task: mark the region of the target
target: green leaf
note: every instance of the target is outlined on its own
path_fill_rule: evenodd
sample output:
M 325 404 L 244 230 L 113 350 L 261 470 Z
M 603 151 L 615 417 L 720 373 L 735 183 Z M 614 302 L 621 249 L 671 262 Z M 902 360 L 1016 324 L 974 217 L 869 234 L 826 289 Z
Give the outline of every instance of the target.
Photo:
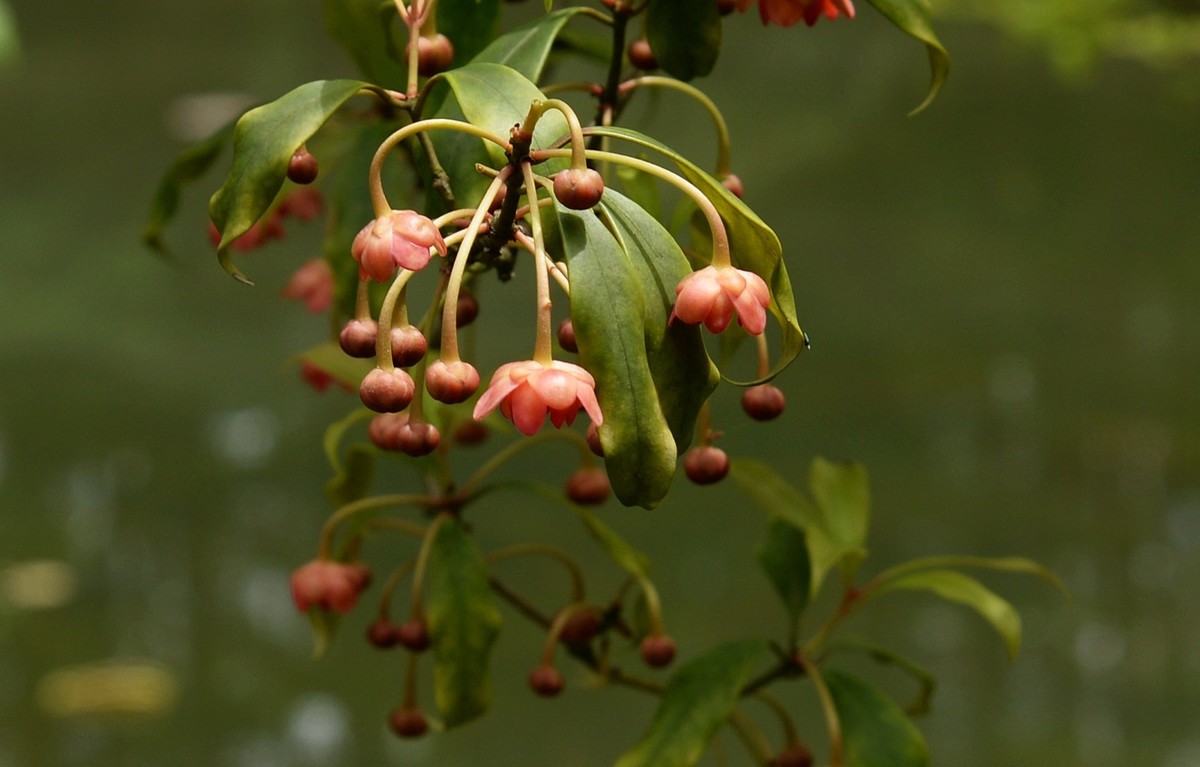
M 461 65 L 470 61 L 492 41 L 499 25 L 501 4 L 500 0 L 438 0 L 436 8 L 437 27 L 439 32 L 446 35 L 453 43 L 455 65 Z
M 658 709 L 649 728 L 636 745 L 618 760 L 615 767 L 689 767 L 698 762 L 708 744 L 736 706 L 743 688 L 757 667 L 768 654 L 767 643 L 757 640 L 745 640 L 722 645 L 680 667 L 669 679 Z
M 249 282 L 229 260 L 226 248 L 231 242 L 248 230 L 267 211 L 284 182 L 289 161 L 296 150 L 318 131 L 334 112 L 362 89 L 375 87 L 356 80 L 313 81 L 300 86 L 273 102 L 250 110 L 238 120 L 234 131 L 232 167 L 223 185 L 212 197 L 209 204 L 210 216 L 221 235 L 217 258 L 231 275 L 243 281 Z
M 11 65 L 20 57 L 20 45 L 15 20 L 7 0 L 0 0 L 0 71 Z
M 730 462 L 730 476 L 755 503 L 776 517 L 804 532 L 810 567 L 810 599 L 818 594 L 828 572 L 845 556 L 854 553 L 846 551 L 832 534 L 820 509 L 809 501 L 774 471 L 762 463 L 747 459 L 735 459 Z
M 432 643 L 434 700 L 446 727 L 459 725 L 478 717 L 487 709 L 492 697 L 492 686 L 489 671 L 490 655 L 501 626 L 501 616 L 489 585 L 485 560 L 459 518 L 447 515 L 441 519 L 432 542 L 425 578 L 426 616 Z
M 928 591 L 944 599 L 962 604 L 974 610 L 994 628 L 1003 641 L 1010 658 L 1015 658 L 1019 651 L 1021 635 L 1021 623 L 1020 616 L 1012 605 L 973 578 L 953 570 L 926 570 L 901 575 L 881 583 L 872 592 L 875 597 L 888 593 L 901 590 Z
M 926 45 L 931 69 L 931 83 L 925 99 L 911 112 L 910 116 L 921 112 L 936 98 L 948 75 L 950 60 L 948 53 L 933 31 L 931 9 L 928 0 L 869 0 L 872 5 L 904 32 Z
M 876 581 L 885 582 L 901 575 L 924 570 L 954 568 L 979 568 L 1019 574 L 1035 575 L 1056 588 L 1065 598 L 1070 599 L 1069 593 L 1065 585 L 1053 571 L 1037 562 L 1023 557 L 989 557 L 951 555 L 927 557 L 911 560 L 891 568 L 877 576 Z
M 611 230 L 615 232 L 633 267 L 643 300 L 643 326 L 650 368 L 661 410 L 674 438 L 678 453 L 686 450 L 691 441 L 697 417 L 701 407 L 719 382 L 719 373 L 708 357 L 699 326 L 668 322 L 675 297 L 675 286 L 691 272 L 690 264 L 675 240 L 661 224 L 635 203 L 614 190 L 608 189 L 599 208 L 606 213 Z
M 555 11 L 497 38 L 472 59 L 472 63 L 492 63 L 508 66 L 535 83 L 539 79 L 555 41 L 567 21 L 584 9 L 577 7 Z
M 895 667 L 910 676 L 920 686 L 914 701 L 904 708 L 904 712 L 911 717 L 928 713 L 931 701 L 936 688 L 936 679 L 923 667 L 913 661 L 878 644 L 865 640 L 854 638 L 845 638 L 826 645 L 826 655 L 836 652 L 849 650 L 863 653 L 878 663 Z
M 838 714 L 843 738 L 843 762 L 846 767 L 927 767 L 929 760 L 928 747 L 922 734 L 904 713 L 900 707 L 873 687 L 850 674 L 829 669 L 823 675 Z
M 782 247 L 777 236 L 749 207 L 723 187 L 720 182 L 679 153 L 654 139 L 632 130 L 618 127 L 593 127 L 586 130 L 589 135 L 608 136 L 625 140 L 661 153 L 675 163 L 685 178 L 700 189 L 716 207 L 726 227 L 730 242 L 732 260 L 735 266 L 755 272 L 764 279 L 771 291 L 772 298 L 769 310 L 780 325 L 782 332 L 782 346 L 775 365 L 766 377 L 752 381 L 734 382 L 740 385 L 748 385 L 770 379 L 789 364 L 809 343 L 798 322 L 792 289 L 782 257 Z
M 201 177 L 211 166 L 223 151 L 234 131 L 234 123 L 230 122 L 207 138 L 191 146 L 178 155 L 161 180 L 151 206 L 151 210 L 141 236 L 143 243 L 165 256 L 170 252 L 162 238 L 163 230 L 174 216 L 178 208 L 182 189 L 185 185 Z
M 829 461 L 817 456 L 810 465 L 810 490 L 819 508 L 833 537 L 845 551 L 862 551 L 866 541 L 869 523 L 869 487 L 866 469 L 860 464 L 844 461 Z M 861 560 L 861 555 L 857 557 L 846 557 L 842 562 L 847 575 L 851 575 Z
M 295 360 L 309 363 L 329 374 L 339 383 L 356 391 L 362 380 L 373 366 L 373 361 L 348 357 L 341 349 L 336 341 L 328 341 L 298 354 Z
M 322 0 L 326 24 L 332 36 L 348 53 L 366 80 L 403 90 L 407 78 L 402 46 L 397 48 L 392 25 L 398 14 L 394 5 L 376 0 Z
M 720 52 L 721 40 L 721 21 L 717 4 L 706 0 L 650 0 L 646 18 L 647 39 L 661 68 L 670 75 L 685 81 L 710 73 Z
M 792 621 L 793 627 L 797 624 L 810 599 L 811 591 L 812 568 L 804 531 L 793 524 L 775 516 L 768 523 L 767 537 L 757 553 L 757 560 L 781 599 Z
M 349 447 L 344 459 L 339 465 L 333 477 L 326 483 L 324 490 L 331 505 L 335 509 L 366 496 L 374 479 L 376 452 L 371 446 L 360 444 Z
M 559 206 L 557 220 L 571 278 L 571 314 L 582 364 L 595 378 L 597 395 L 604 419 L 599 431 L 605 454 L 605 463 L 615 495 L 622 503 L 652 508 L 664 498 L 674 474 L 677 452 L 674 438 L 660 406 L 645 343 L 645 308 L 637 273 L 614 236 L 591 211 L 575 212 Z
M 649 561 L 645 555 L 636 549 L 597 516 L 575 504 L 570 505 L 579 516 L 589 533 L 601 546 L 615 563 L 631 575 L 640 580 L 649 579 Z M 557 495 L 561 498 L 561 492 Z

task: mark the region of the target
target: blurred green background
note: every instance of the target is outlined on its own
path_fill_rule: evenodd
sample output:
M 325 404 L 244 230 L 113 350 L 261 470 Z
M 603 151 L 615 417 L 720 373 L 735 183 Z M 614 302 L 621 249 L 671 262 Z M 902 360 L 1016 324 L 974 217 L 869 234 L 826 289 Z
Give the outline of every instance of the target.
M 958 2 L 938 29 L 955 60 L 945 92 L 926 114 L 906 119 L 925 87 L 924 52 L 863 4 L 857 21 L 764 31 L 751 13 L 727 23 L 727 50 L 706 88 L 728 114 L 747 200 L 783 238 L 802 320 L 815 345 L 781 379 L 791 407 L 781 421 L 752 427 L 739 415 L 733 391 L 719 392 L 726 449 L 801 474 L 814 454 L 866 462 L 875 500 L 873 567 L 935 552 L 1032 556 L 1056 569 L 1076 599 L 1068 607 L 1045 585 L 1018 578 L 988 577 L 1025 615 L 1025 648 L 1014 664 L 974 615 L 918 599 L 897 598 L 849 627 L 906 650 L 940 677 L 933 713 L 921 721 L 939 765 L 1200 766 L 1200 556 L 1200 77 L 1191 22 L 1155 35 L 1114 23 L 1127 3 L 1105 2 L 1075 14 L 1040 12 L 980 15 L 985 3 Z M 620 690 L 590 690 L 576 669 L 562 699 L 533 699 L 523 681 L 540 652 L 540 635 L 509 612 L 498 650 L 496 707 L 477 724 L 414 743 L 396 743 L 382 718 L 400 700 L 401 661 L 358 642 L 367 614 L 353 615 L 329 659 L 311 665 L 308 628 L 286 594 L 289 569 L 312 556 L 324 508 L 322 426 L 352 406 L 346 394 L 313 395 L 282 361 L 323 332 L 322 321 L 275 297 L 286 276 L 318 247 L 315 225 L 241 262 L 260 287 L 244 289 L 216 268 L 204 238 L 204 203 L 218 175 L 192 190 L 170 238 L 179 256 L 168 264 L 140 248 L 137 235 L 159 176 L 183 143 L 178 126 L 224 102 L 180 97 L 230 93 L 232 102 L 270 99 L 302 81 L 352 74 L 348 61 L 324 36 L 318 3 L 132 0 L 119 3 L 15 3 L 21 54 L 0 73 L 0 664 L 0 767 L 56 765 L 606 765 L 639 735 L 653 702 Z M 606 509 L 603 514 L 653 557 L 671 628 L 685 656 L 724 640 L 784 628 L 771 592 L 751 562 L 765 519 L 727 484 L 703 490 L 680 483 L 672 501 L 657 511 Z M 602 568 L 587 538 L 555 507 L 512 501 L 478 526 L 487 546 L 533 536 L 577 549 Z M 707 158 L 713 145 L 701 117 L 665 98 L 638 113 L 669 142 Z M 794 691 L 803 734 L 819 744 L 821 727 L 803 690 Z M 80 713 L 105 702 L 143 713 L 102 716 Z M 885 671 L 879 678 L 901 698 L 910 691 Z

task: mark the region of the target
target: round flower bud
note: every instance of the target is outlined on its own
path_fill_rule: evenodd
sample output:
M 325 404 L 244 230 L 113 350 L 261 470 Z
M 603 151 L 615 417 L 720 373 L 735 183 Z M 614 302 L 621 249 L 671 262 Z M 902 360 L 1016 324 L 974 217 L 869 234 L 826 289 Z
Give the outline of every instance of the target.
M 579 469 L 570 475 L 565 486 L 565 493 L 568 498 L 576 503 L 583 505 L 596 505 L 604 503 L 611 493 L 611 487 L 607 474 L 602 468 L 588 467 Z
M 566 681 L 557 669 L 549 665 L 543 665 L 534 669 L 529 676 L 529 683 L 534 692 L 542 696 L 551 697 L 558 695 L 563 689 Z
M 557 339 L 561 348 L 570 353 L 578 353 L 578 347 L 574 330 L 572 320 L 568 319 L 564 319 L 560 324 L 557 333 Z
M 407 424 L 409 415 L 406 411 L 399 413 L 386 413 L 375 416 L 368 426 L 368 437 L 374 445 L 382 450 L 397 451 L 401 449 L 398 442 L 398 434 L 401 427 Z
M 628 56 L 630 61 L 633 66 L 641 70 L 648 71 L 653 70 L 658 68 L 658 62 L 648 41 L 644 38 L 639 38 L 632 41 L 628 47 Z
M 743 410 L 752 418 L 759 421 L 768 421 L 776 418 L 785 410 L 786 400 L 784 394 L 780 389 L 770 384 L 762 384 L 746 389 L 742 396 L 741 401 Z
M 460 292 L 456 304 L 456 318 L 455 322 L 456 328 L 460 328 L 465 327 L 473 323 L 478 316 L 480 309 L 479 301 L 472 293 L 464 292 Z
M 553 184 L 554 194 L 558 201 L 566 207 L 575 210 L 585 210 L 594 207 L 600 200 L 604 191 L 604 181 L 596 170 L 589 168 L 571 168 L 555 174 Z
M 744 185 L 740 178 L 735 174 L 730 173 L 721 180 L 721 184 L 731 193 L 741 200 L 744 194 Z
M 574 611 L 565 623 L 559 635 L 560 640 L 566 644 L 574 646 L 586 646 L 596 635 L 602 626 L 602 617 L 597 610 L 590 608 L 582 608 Z
M 452 43 L 444 34 L 439 33 L 431 37 L 421 36 L 417 41 L 418 73 L 424 77 L 429 77 L 445 71 L 453 65 L 454 51 Z
M 598 429 L 594 423 L 589 425 L 586 434 L 586 441 L 591 452 L 598 457 L 604 457 L 604 452 L 603 447 L 598 433 Z
M 428 729 L 428 724 L 424 714 L 417 708 L 400 707 L 392 711 L 389 716 L 389 725 L 396 734 L 403 738 L 415 738 L 424 735 Z
M 417 363 L 425 356 L 427 349 L 427 341 L 419 329 L 411 324 L 401 327 L 393 327 L 391 331 L 391 350 L 393 362 L 397 367 L 409 367 Z
M 413 618 L 398 626 L 397 631 L 398 642 L 411 651 L 416 652 L 422 652 L 430 647 L 430 639 L 426 622 L 419 618 Z
M 379 413 L 393 413 L 401 411 L 408 406 L 414 395 L 415 385 L 408 373 L 397 367 L 389 371 L 376 367 L 364 377 L 359 389 L 360 398 L 364 405 Z
M 726 16 L 734 12 L 737 8 L 738 0 L 717 0 L 718 11 L 721 16 Z
M 426 455 L 436 450 L 440 443 L 440 433 L 436 427 L 426 422 L 414 422 L 410 421 L 397 428 L 394 441 L 399 451 L 414 457 Z
M 457 404 L 465 401 L 473 395 L 480 385 L 480 376 L 474 366 L 460 360 L 448 361 L 438 359 L 427 368 L 425 380 L 427 389 L 431 397 L 444 404 Z
M 674 659 L 677 652 L 676 644 L 670 637 L 663 635 L 649 635 L 644 638 L 640 644 L 639 651 L 642 658 L 648 665 L 658 668 L 668 666 Z
M 777 754 L 770 763 L 771 767 L 810 767 L 813 763 L 813 757 L 810 750 L 804 745 L 799 743 L 790 746 Z
M 684 459 L 684 468 L 686 476 L 695 484 L 704 485 L 716 483 L 727 475 L 729 468 L 729 462 L 728 457 L 724 451 L 712 446 L 703 446 L 689 450 Z
M 318 164 L 315 157 L 302 147 L 293 154 L 289 161 L 287 172 L 287 178 L 295 183 L 304 185 L 312 183 L 318 176 Z
M 368 643 L 380 649 L 387 649 L 393 647 L 398 643 L 397 626 L 386 618 L 380 617 L 369 626 L 367 633 Z
M 376 341 L 378 330 L 378 324 L 372 319 L 352 319 L 344 326 L 339 335 L 339 343 L 343 351 L 349 356 L 357 358 L 370 358 L 376 355 Z

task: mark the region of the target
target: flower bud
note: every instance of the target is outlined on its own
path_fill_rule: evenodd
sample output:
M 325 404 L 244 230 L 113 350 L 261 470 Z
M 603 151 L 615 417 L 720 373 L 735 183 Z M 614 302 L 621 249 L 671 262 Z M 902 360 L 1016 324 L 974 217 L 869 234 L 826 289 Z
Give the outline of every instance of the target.
M 483 423 L 470 419 L 468 419 L 458 424 L 454 431 L 454 439 L 457 444 L 465 446 L 471 446 L 480 444 L 487 438 L 490 432 L 489 428 Z
M 688 451 L 684 459 L 684 468 L 686 476 L 694 483 L 700 485 L 706 485 L 718 482 L 727 475 L 729 468 L 729 458 L 723 450 L 710 445 L 694 448 Z
M 795 743 L 777 754 L 770 763 L 771 767 L 810 767 L 813 763 L 813 757 L 810 750 L 803 744 L 799 743 Z
M 480 377 L 478 371 L 470 364 L 460 360 L 448 361 L 438 359 L 427 368 L 425 380 L 427 389 L 431 397 L 444 404 L 455 404 L 463 402 L 470 398 L 480 386 Z
M 376 367 L 364 377 L 359 389 L 360 398 L 364 405 L 379 413 L 394 413 L 405 409 L 414 397 L 415 385 L 408 373 L 398 367 L 388 370 Z
M 398 641 L 409 650 L 415 652 L 421 652 L 429 648 L 431 643 L 426 622 L 419 618 L 413 618 L 398 626 L 397 631 Z
M 394 443 L 400 451 L 410 456 L 417 457 L 426 455 L 436 450 L 440 443 L 440 433 L 436 427 L 426 422 L 414 422 L 411 420 L 398 427 L 395 433 Z
M 398 441 L 399 428 L 407 424 L 409 415 L 406 411 L 398 413 L 384 413 L 374 417 L 368 427 L 368 436 L 371 442 L 381 450 L 394 451 L 401 451 Z
M 396 734 L 403 738 L 415 738 L 424 735 L 428 729 L 428 723 L 423 713 L 418 708 L 402 707 L 392 711 L 389 716 L 389 725 Z
M 452 43 L 444 34 L 439 33 L 431 37 L 419 36 L 417 42 L 418 73 L 424 77 L 430 77 L 445 71 L 453 66 L 454 50 Z
M 598 611 L 590 607 L 575 610 L 566 621 L 559 634 L 560 640 L 566 644 L 574 646 L 585 646 L 595 637 L 602 625 L 602 617 Z
M 303 185 L 310 184 L 318 177 L 318 164 L 316 158 L 301 146 L 290 159 L 287 171 L 287 178 L 295 183 Z
M 644 38 L 639 38 L 632 41 L 628 47 L 627 53 L 631 64 L 638 69 L 646 71 L 654 70 L 658 68 L 658 62 L 648 41 Z
M 427 341 L 419 329 L 411 324 L 401 327 L 393 327 L 391 331 L 391 350 L 393 362 L 397 367 L 409 367 L 416 364 L 425 356 L 427 349 Z
M 604 190 L 604 181 L 596 170 L 589 168 L 571 168 L 560 172 L 554 176 L 553 187 L 555 196 L 562 205 L 573 210 L 585 210 L 593 207 L 601 200 Z
M 752 418 L 759 421 L 768 421 L 777 418 L 785 409 L 786 399 L 782 391 L 778 388 L 770 384 L 762 384 L 746 389 L 741 398 L 741 404 L 744 411 Z
M 479 301 L 474 294 L 467 292 L 460 292 L 456 304 L 456 318 L 455 322 L 456 328 L 460 328 L 465 327 L 473 323 L 478 316 L 480 309 Z
M 744 192 L 744 185 L 740 178 L 735 174 L 730 173 L 721 179 L 722 186 L 739 199 L 743 198 Z
M 570 475 L 565 486 L 565 493 L 568 498 L 576 503 L 583 505 L 596 505 L 604 503 L 611 493 L 611 487 L 607 474 L 603 469 L 595 467 L 588 467 L 579 469 Z
M 551 665 L 543 665 L 534 669 L 529 676 L 529 683 L 534 692 L 540 695 L 548 697 L 556 696 L 561 693 L 565 685 L 565 681 L 561 673 Z
M 557 331 L 557 339 L 561 348 L 570 353 L 578 353 L 578 347 L 574 330 L 572 320 L 568 318 L 563 320 L 560 324 Z
M 369 626 L 367 633 L 367 638 L 369 643 L 379 649 L 387 649 L 395 646 L 400 641 L 397 633 L 398 626 L 386 618 L 380 617 Z
M 376 341 L 378 330 L 378 324 L 372 319 L 352 319 L 346 323 L 339 335 L 339 344 L 344 352 L 349 356 L 357 358 L 370 358 L 376 355 Z
M 678 650 L 675 643 L 670 637 L 664 635 L 648 635 L 642 641 L 638 650 L 644 662 L 653 667 L 658 668 L 668 666 L 674 659 Z

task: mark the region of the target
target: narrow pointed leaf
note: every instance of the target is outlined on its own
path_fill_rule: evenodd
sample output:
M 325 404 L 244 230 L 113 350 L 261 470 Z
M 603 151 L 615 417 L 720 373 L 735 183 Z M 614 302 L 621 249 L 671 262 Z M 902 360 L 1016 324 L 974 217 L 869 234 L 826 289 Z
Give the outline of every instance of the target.
M 531 81 L 536 82 L 540 77 L 556 38 L 566 23 L 583 8 L 573 7 L 555 11 L 497 38 L 472 59 L 472 63 L 494 63 L 510 67 Z
M 746 640 L 722 645 L 680 667 L 669 679 L 658 709 L 648 730 L 634 747 L 617 760 L 616 767 L 690 767 L 698 762 L 710 742 L 737 704 L 742 690 L 756 669 L 770 655 L 766 643 L 758 640 Z
M 648 40 L 660 67 L 670 75 L 685 81 L 711 73 L 720 51 L 722 26 L 717 4 L 706 0 L 650 0 L 646 18 L 646 31 Z
M 366 80 L 402 90 L 406 82 L 406 69 L 404 63 L 403 41 L 397 47 L 395 35 L 400 28 L 395 6 L 374 0 L 322 0 L 326 24 L 332 36 L 347 52 Z
M 947 600 L 959 603 L 971 608 L 987 621 L 1001 637 L 1010 658 L 1015 658 L 1019 651 L 1021 635 L 1021 621 L 1018 613 L 1011 603 L 996 594 L 975 579 L 953 570 L 925 570 L 905 574 L 882 583 L 873 592 L 874 596 L 902 590 L 927 591 Z
M 780 598 L 792 621 L 792 625 L 796 624 L 810 600 L 812 572 L 805 531 L 775 515 L 769 522 L 766 539 L 757 552 L 757 561 Z
M 866 469 L 860 464 L 847 461 L 830 461 L 819 457 L 814 459 L 810 467 L 810 489 L 831 533 L 843 549 L 849 552 L 862 550 L 865 545 L 869 523 L 869 487 Z M 858 564 L 857 558 L 851 556 L 843 565 L 851 574 Z
M 231 122 L 211 135 L 180 153 L 164 175 L 156 191 L 148 218 L 141 236 L 142 242 L 154 250 L 167 256 L 169 252 L 162 238 L 163 230 L 177 212 L 183 187 L 203 176 L 221 154 L 233 135 L 234 123 Z
M 747 385 L 770 379 L 789 364 L 809 343 L 798 322 L 792 288 L 782 256 L 782 247 L 777 236 L 748 206 L 722 186 L 720 182 L 682 155 L 653 138 L 629 129 L 617 127 L 593 127 L 586 130 L 589 135 L 609 136 L 625 140 L 661 153 L 674 162 L 684 177 L 698 188 L 716 207 L 726 227 L 730 242 L 732 260 L 735 266 L 752 271 L 762 277 L 771 291 L 770 313 L 775 317 L 782 330 L 782 346 L 775 364 L 766 377 L 736 384 Z
M 606 466 L 615 495 L 622 503 L 652 508 L 664 498 L 675 471 L 676 449 L 674 437 L 661 409 L 645 343 L 644 322 L 646 311 L 637 274 L 619 243 L 592 211 L 574 212 L 559 206 L 557 218 L 558 235 L 566 254 L 571 281 L 571 313 L 582 365 L 596 378 L 596 392 L 604 419 L 599 431 L 604 449 Z
M 685 451 L 691 441 L 699 410 L 719 382 L 719 373 L 707 355 L 699 326 L 668 322 L 675 295 L 675 286 L 691 272 L 690 264 L 673 237 L 641 207 L 610 188 L 605 193 L 601 207 L 607 214 L 632 265 L 642 292 L 644 330 L 651 372 L 661 409 L 675 440 L 677 451 Z
M 924 44 L 927 49 L 931 72 L 931 81 L 926 97 L 909 115 L 914 115 L 925 109 L 938 95 L 948 75 L 950 60 L 948 53 L 933 31 L 931 7 L 928 0 L 869 0 L 873 6 L 903 31 Z
M 733 459 L 730 465 L 730 475 L 743 491 L 756 503 L 775 517 L 785 521 L 804 533 L 810 568 L 810 599 L 818 594 L 827 574 L 847 552 L 839 544 L 829 530 L 820 510 L 775 472 L 764 464 L 749 459 Z
M 899 706 L 870 685 L 849 674 L 834 670 L 826 670 L 823 675 L 838 714 L 843 738 L 843 757 L 845 767 L 929 767 L 928 747 L 924 737 Z
M 1070 595 L 1065 585 L 1057 575 L 1044 565 L 1023 557 L 988 557 L 949 555 L 928 557 L 911 560 L 891 568 L 877 576 L 878 581 L 885 582 L 905 574 L 924 570 L 954 568 L 978 568 L 1018 574 L 1027 574 L 1036 576 L 1053 586 L 1069 601 Z
M 227 249 L 230 243 L 248 230 L 269 208 L 284 182 L 290 158 L 301 145 L 317 132 L 335 111 L 362 89 L 375 87 L 356 80 L 313 81 L 300 86 L 275 101 L 249 111 L 239 119 L 234 130 L 232 167 L 223 185 L 212 197 L 209 204 L 209 214 L 221 235 L 218 251 L 219 262 L 234 276 L 246 281 L 229 259 Z
M 434 701 L 446 727 L 462 724 L 482 715 L 492 699 L 492 685 L 489 672 L 490 656 L 501 625 L 501 616 L 490 588 L 484 558 L 460 520 L 450 516 L 443 520 L 436 531 L 430 552 L 426 574 L 426 611 L 434 660 L 433 677 Z

